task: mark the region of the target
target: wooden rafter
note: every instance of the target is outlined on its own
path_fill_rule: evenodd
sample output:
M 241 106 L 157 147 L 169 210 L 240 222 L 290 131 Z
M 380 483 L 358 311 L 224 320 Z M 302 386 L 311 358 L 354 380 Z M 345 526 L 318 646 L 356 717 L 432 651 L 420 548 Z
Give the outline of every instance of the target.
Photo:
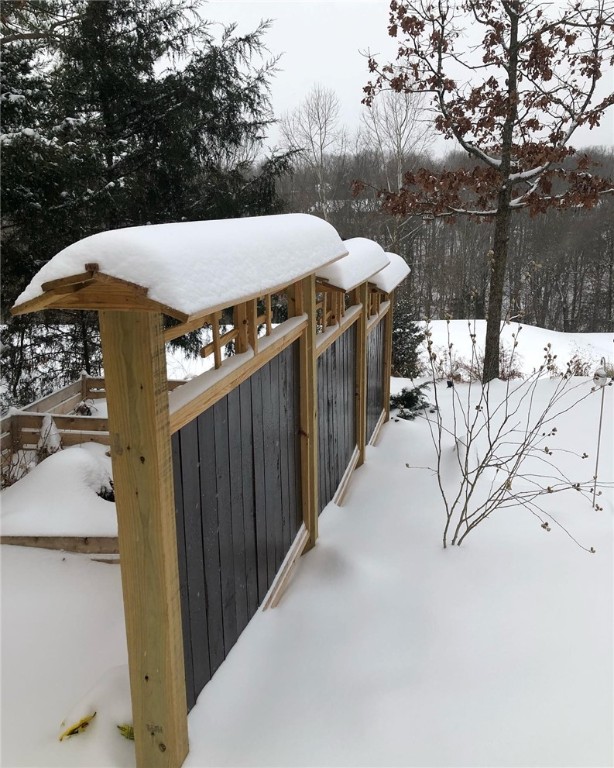
M 83 309 L 153 311 L 169 315 L 185 323 L 190 319 L 187 314 L 147 297 L 148 289 L 131 282 L 119 279 L 91 269 L 65 278 L 49 281 L 42 285 L 43 293 L 34 299 L 24 302 L 10 310 L 14 316 L 47 309 Z

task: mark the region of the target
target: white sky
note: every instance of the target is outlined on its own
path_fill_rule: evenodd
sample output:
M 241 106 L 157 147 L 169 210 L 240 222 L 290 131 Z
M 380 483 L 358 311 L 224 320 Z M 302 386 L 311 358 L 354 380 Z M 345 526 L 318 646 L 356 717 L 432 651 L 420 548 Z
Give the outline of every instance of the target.
M 282 54 L 279 64 L 279 71 L 272 82 L 272 102 L 276 118 L 300 104 L 314 84 L 319 83 L 335 91 L 341 103 L 343 121 L 350 130 L 357 128 L 361 111 L 362 87 L 370 80 L 365 57 L 360 53 L 368 50 L 381 56 L 381 60 L 391 61 L 395 55 L 396 43 L 387 33 L 389 0 L 211 0 L 204 6 L 203 15 L 210 20 L 225 24 L 239 22 L 238 32 L 252 31 L 262 19 L 272 19 L 274 23 L 264 39 L 272 55 Z M 611 108 L 601 127 L 592 131 L 585 129 L 578 133 L 573 146 L 614 145 L 614 108 Z M 435 146 L 436 153 L 452 149 L 453 143 L 440 140 Z M 607 90 L 614 90 L 614 69 L 604 79 Z M 273 146 L 278 140 L 277 130 L 273 129 L 268 143 Z

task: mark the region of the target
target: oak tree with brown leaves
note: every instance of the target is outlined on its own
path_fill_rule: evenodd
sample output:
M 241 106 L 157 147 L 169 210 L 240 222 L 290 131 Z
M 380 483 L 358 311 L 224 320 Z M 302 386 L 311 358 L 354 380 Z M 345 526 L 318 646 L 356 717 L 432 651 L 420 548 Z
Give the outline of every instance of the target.
M 598 127 L 606 109 L 614 105 L 614 92 L 598 97 L 602 78 L 614 62 L 614 3 L 610 0 L 574 0 L 567 4 L 517 0 L 447 0 L 406 2 L 391 0 L 388 33 L 399 40 L 397 61 L 382 65 L 370 57 L 369 66 L 374 78 L 365 88 L 365 103 L 369 104 L 380 90 L 431 94 L 436 129 L 447 138 L 455 140 L 468 155 L 467 166 L 439 172 L 423 169 L 405 174 L 403 188 L 397 192 L 380 190 L 384 209 L 391 213 L 451 217 L 466 215 L 485 219 L 494 223 L 489 268 L 490 279 L 484 369 L 485 382 L 499 376 L 499 340 L 508 247 L 512 231 L 512 213 L 525 209 L 535 216 L 551 208 L 592 208 L 603 194 L 614 192 L 614 182 L 592 172 L 588 158 L 576 152 L 571 143 L 579 126 Z M 470 27 L 482 38 L 477 46 L 468 46 L 464 33 Z

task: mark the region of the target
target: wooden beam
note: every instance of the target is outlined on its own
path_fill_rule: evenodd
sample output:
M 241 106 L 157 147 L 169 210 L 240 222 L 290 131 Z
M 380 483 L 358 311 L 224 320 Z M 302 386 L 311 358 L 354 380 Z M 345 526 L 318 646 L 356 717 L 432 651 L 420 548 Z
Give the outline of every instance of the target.
M 165 329 L 164 334 L 164 338 L 167 343 L 192 331 L 200 329 L 204 324 L 207 318 L 199 317 L 194 320 L 187 322 L 185 322 L 173 327 Z
M 117 537 L 82 537 L 60 536 L 0 536 L 0 544 L 58 550 L 81 553 L 98 554 L 117 554 L 119 550 Z
M 246 301 L 248 326 L 248 341 L 254 353 L 257 354 L 258 350 L 258 322 L 257 303 L 257 299 L 254 299 L 247 302 Z
M 79 392 L 81 389 L 81 381 L 79 380 L 33 402 L 26 406 L 21 410 L 29 412 L 48 413 L 55 407 Z
M 357 445 L 352 454 L 351 458 L 332 499 L 333 503 L 339 506 L 343 505 L 343 501 L 352 476 L 357 464 L 360 454 Z
M 386 413 L 385 409 L 382 409 L 372 433 L 369 441 L 369 445 L 374 446 L 376 445 L 381 429 L 383 425 L 386 421 Z
M 364 282 L 357 290 L 357 297 L 362 307 L 357 327 L 356 342 L 356 372 L 355 409 L 356 443 L 359 453 L 357 466 L 361 466 L 364 462 L 365 456 L 366 434 L 367 373 L 367 358 L 366 354 L 367 340 L 367 318 L 369 310 L 368 284 Z
M 100 316 L 116 501 L 122 581 L 127 638 L 137 768 L 179 768 L 188 753 L 187 713 L 172 465 L 170 442 L 165 350 L 161 315 L 148 312 L 102 311 Z
M 309 540 L 309 534 L 303 522 L 300 528 L 267 594 L 263 602 L 262 607 L 263 612 L 269 608 L 275 608 L 279 603 L 288 585 L 297 564 L 300 556 L 303 552 Z
M 233 314 L 234 327 L 238 329 L 238 335 L 236 345 L 236 349 L 237 353 L 243 353 L 247 351 L 249 342 L 248 341 L 248 329 L 247 310 L 245 302 L 234 307 Z
M 92 279 L 98 270 L 87 270 L 87 271 L 74 275 L 45 282 L 41 286 L 43 292 L 52 291 L 56 291 L 59 289 L 72 286 L 78 284 L 82 284 Z
M 316 342 L 316 295 L 315 276 L 311 275 L 302 281 L 303 307 L 308 319 L 306 328 L 300 339 L 299 364 L 300 398 L 300 424 L 301 480 L 303 519 L 309 538 L 306 549 L 314 547 L 318 536 L 318 432 Z

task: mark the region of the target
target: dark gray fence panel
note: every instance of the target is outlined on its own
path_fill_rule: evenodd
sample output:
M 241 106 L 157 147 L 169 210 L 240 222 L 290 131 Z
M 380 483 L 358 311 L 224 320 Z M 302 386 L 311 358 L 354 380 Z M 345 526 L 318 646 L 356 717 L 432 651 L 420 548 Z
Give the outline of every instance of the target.
M 356 354 L 356 324 L 354 324 L 319 356 L 317 363 L 319 452 L 318 469 L 319 493 L 319 511 L 321 512 L 332 499 L 350 460 L 356 444 L 355 427 L 355 376 Z
M 371 331 L 368 335 L 367 348 L 367 425 L 366 441 L 370 440 L 378 420 L 384 408 L 384 341 L 385 321 L 381 320 Z
M 193 706 L 199 693 L 217 669 L 264 598 L 301 524 L 298 347 L 297 341 L 172 437 L 181 598 L 188 709 Z

